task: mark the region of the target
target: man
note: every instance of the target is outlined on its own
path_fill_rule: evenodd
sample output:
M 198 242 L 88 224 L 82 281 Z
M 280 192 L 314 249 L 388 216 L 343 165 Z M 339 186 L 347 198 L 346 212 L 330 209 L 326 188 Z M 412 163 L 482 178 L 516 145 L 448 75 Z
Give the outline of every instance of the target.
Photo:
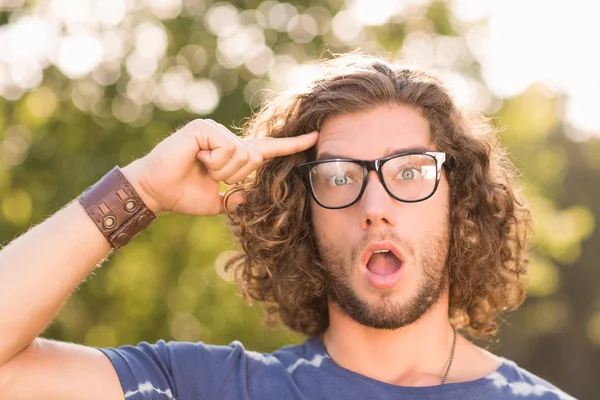
M 112 171 L 62 210 L 0 251 L 0 396 L 4 399 L 374 399 L 569 399 L 573 398 L 511 362 L 475 346 L 456 330 L 477 338 L 496 334 L 498 313 L 518 307 L 523 300 L 531 214 L 513 186 L 513 172 L 488 120 L 459 110 L 440 81 L 428 73 L 381 60 L 349 55 L 321 64 L 322 74 L 309 86 L 273 99 L 248 125 L 243 140 L 211 120 L 194 120 L 159 144 L 150 154 L 119 170 Z M 307 342 L 268 354 L 252 353 L 236 341 L 229 346 L 213 346 L 202 343 L 145 343 L 113 349 L 97 349 L 36 338 L 75 288 L 113 248 L 119 249 L 163 211 L 197 215 L 228 214 L 244 252 L 227 263 L 245 296 L 267 303 L 269 313 L 308 337 Z M 223 197 L 219 192 L 219 181 L 236 186 Z

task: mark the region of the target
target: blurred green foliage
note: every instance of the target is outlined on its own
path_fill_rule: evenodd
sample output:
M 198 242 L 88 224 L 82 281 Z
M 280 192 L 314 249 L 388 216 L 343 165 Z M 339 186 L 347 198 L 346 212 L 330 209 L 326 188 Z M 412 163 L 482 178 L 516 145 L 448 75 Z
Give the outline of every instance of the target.
M 282 87 L 295 66 L 333 53 L 356 50 L 383 55 L 407 56 L 409 35 L 449 46 L 454 42 L 465 49 L 447 66 L 476 82 L 483 82 L 479 65 L 464 45 L 467 36 L 455 27 L 446 2 L 412 2 L 402 17 L 364 27 L 348 17 L 344 0 L 316 0 L 287 3 L 252 0 L 213 4 L 209 0 L 176 2 L 180 9 L 155 8 L 134 1 L 117 27 L 100 27 L 96 32 L 117 34 L 124 48 L 120 54 L 99 63 L 92 72 L 77 76 L 52 64 L 44 69 L 42 82 L 30 88 L 11 87 L 0 100 L 0 241 L 4 244 L 64 206 L 114 165 L 124 165 L 148 152 L 159 141 L 191 118 L 209 117 L 233 128 L 247 118 L 260 101 L 263 89 Z M 600 205 L 600 170 L 598 138 L 579 144 L 566 139 L 557 104 L 562 98 L 533 86 L 517 97 L 489 102 L 494 123 L 503 128 L 502 139 L 522 174 L 519 178 L 535 214 L 537 227 L 530 270 L 530 296 L 523 308 L 509 318 L 493 351 L 512 359 L 578 397 L 589 398 L 600 391 L 596 378 L 600 369 L 600 272 L 596 261 L 600 256 L 600 237 L 594 228 Z M 44 335 L 94 346 L 110 346 L 162 339 L 204 341 L 221 345 L 238 339 L 251 349 L 267 352 L 303 338 L 282 328 L 272 329 L 265 327 L 260 306 L 245 306 L 233 285 L 220 276 L 218 258 L 235 247 L 224 217 L 207 218 L 170 215 L 164 216 L 123 250 L 115 254 L 74 295 Z M 133 46 L 143 24 L 149 24 L 165 35 L 167 46 L 156 58 L 155 72 L 143 72 L 151 57 L 138 62 L 130 55 L 145 45 L 152 47 L 162 36 L 150 36 Z M 34 2 L 0 13 L 0 21 L 6 26 L 35 7 Z M 231 38 L 254 40 L 239 49 Z

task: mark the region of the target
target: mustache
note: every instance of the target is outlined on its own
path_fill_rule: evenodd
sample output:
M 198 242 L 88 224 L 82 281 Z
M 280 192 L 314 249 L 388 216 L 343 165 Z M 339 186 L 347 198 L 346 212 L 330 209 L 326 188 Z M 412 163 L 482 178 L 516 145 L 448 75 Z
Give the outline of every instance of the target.
M 400 236 L 394 230 L 389 230 L 376 232 L 372 231 L 367 232 L 356 245 L 344 247 L 336 246 L 333 242 L 323 235 L 318 233 L 316 235 L 316 246 L 318 262 L 328 264 L 343 263 L 353 263 L 360 259 L 369 243 L 373 241 L 390 241 L 405 255 L 411 259 L 415 257 L 415 247 L 412 242 Z
M 369 232 L 361 239 L 360 243 L 353 247 L 352 250 L 351 256 L 353 260 L 361 257 L 369 243 L 375 241 L 390 241 L 408 256 L 414 256 L 414 248 L 409 241 L 401 237 L 393 230 L 389 230 L 381 232 Z

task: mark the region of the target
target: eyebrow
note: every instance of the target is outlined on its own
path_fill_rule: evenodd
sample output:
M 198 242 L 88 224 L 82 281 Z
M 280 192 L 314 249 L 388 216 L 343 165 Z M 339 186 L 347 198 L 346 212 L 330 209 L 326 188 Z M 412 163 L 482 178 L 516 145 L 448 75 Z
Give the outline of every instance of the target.
M 383 157 L 404 153 L 419 152 L 431 152 L 437 150 L 430 149 L 424 146 L 414 146 L 410 147 L 404 148 L 399 149 L 387 148 L 384 153 Z M 336 154 L 328 152 L 322 152 L 316 157 L 316 161 L 324 160 L 337 159 L 349 159 L 353 158 L 344 155 Z

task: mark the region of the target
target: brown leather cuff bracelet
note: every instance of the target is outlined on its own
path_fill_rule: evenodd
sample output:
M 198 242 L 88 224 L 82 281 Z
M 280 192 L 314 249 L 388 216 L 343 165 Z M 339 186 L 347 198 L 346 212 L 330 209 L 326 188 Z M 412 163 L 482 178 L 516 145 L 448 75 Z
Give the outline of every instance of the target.
M 120 249 L 158 217 L 149 209 L 123 174 L 118 167 L 114 167 L 95 184 L 86 189 L 77 199 L 102 233 L 115 249 Z

